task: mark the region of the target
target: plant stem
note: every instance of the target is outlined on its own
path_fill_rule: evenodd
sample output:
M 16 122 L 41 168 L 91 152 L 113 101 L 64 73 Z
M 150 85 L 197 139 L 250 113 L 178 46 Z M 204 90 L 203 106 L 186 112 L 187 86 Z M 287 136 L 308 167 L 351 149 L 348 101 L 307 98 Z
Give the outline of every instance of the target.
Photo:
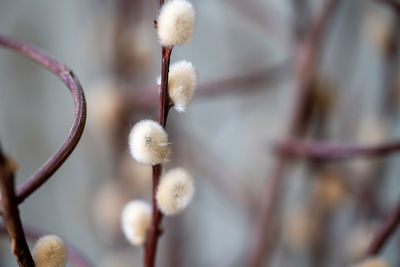
M 340 0 L 325 0 L 324 6 L 311 25 L 303 40 L 300 42 L 300 46 L 297 51 L 295 63 L 296 85 L 294 93 L 295 97 L 287 132 L 287 138 L 297 136 L 299 136 L 304 129 L 304 118 L 306 113 L 307 101 L 312 80 L 320 52 L 322 36 L 333 13 Z M 258 216 L 252 237 L 252 243 L 250 249 L 250 266 L 256 267 L 263 266 L 264 259 L 268 258 L 271 252 L 269 247 L 272 242 L 274 214 L 279 202 L 280 193 L 282 185 L 282 179 L 287 163 L 288 158 L 280 154 L 271 170 L 271 184 L 267 184 L 261 205 L 261 209 Z
M 400 152 L 400 141 L 394 141 L 382 144 L 369 146 L 365 145 L 339 144 L 320 143 L 288 141 L 286 142 L 277 143 L 275 148 L 277 152 L 290 157 L 303 157 L 315 160 L 343 160 L 355 157 L 376 157 L 386 155 L 393 153 Z
M 64 241 L 66 244 L 67 249 L 68 261 L 69 262 L 73 264 L 78 267 L 89 267 L 94 266 L 94 265 L 90 263 L 88 259 L 75 247 L 70 244 Z M 37 240 L 41 237 L 47 235 L 47 234 L 42 232 L 35 229 L 29 229 L 25 228 L 24 231 L 26 239 L 32 242 L 38 241 Z M 6 229 L 4 225 L 0 225 L 0 235 L 3 234 L 8 234 Z
M 155 263 L 158 240 L 161 233 L 160 226 L 163 216 L 158 208 L 156 199 L 156 195 L 157 189 L 162 171 L 162 164 L 158 164 L 153 166 L 153 194 L 152 199 L 153 211 L 151 227 L 150 229 L 148 242 L 147 242 L 145 250 L 145 267 L 154 267 Z M 162 47 L 161 79 L 161 85 L 159 95 L 160 95 L 159 99 L 158 122 L 161 125 L 165 128 L 168 114 L 170 107 L 170 102 L 168 92 L 168 76 L 169 72 L 170 58 L 173 47 Z
M 372 241 L 368 248 L 366 256 L 369 257 L 373 256 L 379 253 L 389 238 L 394 232 L 399 225 L 400 223 L 400 200 L 399 200 L 394 209 L 387 217 L 375 233 Z
M 77 145 L 82 135 L 86 120 L 86 103 L 82 87 L 73 72 L 65 65 L 53 59 L 38 49 L 32 46 L 16 40 L 6 37 L 0 35 L 0 46 L 6 47 L 26 56 L 49 70 L 58 76 L 69 89 L 73 97 L 75 107 L 74 112 L 74 121 L 71 129 L 65 141 L 64 142 L 54 155 L 43 164 L 28 180 L 18 187 L 16 195 L 18 204 L 22 203 L 27 197 L 35 191 L 43 184 L 57 171 L 70 155 Z
M 11 242 L 11 249 L 20 267 L 34 267 L 34 262 L 25 238 L 21 220 L 19 215 L 18 204 L 14 189 L 14 168 L 11 163 L 11 161 L 4 156 L 0 148 L 0 180 L 2 200 L 2 215 L 5 227 Z
M 225 96 L 229 94 L 246 94 L 260 90 L 260 88 L 254 85 L 263 85 L 268 87 L 268 89 L 272 89 L 274 85 L 288 77 L 289 63 L 287 60 L 279 64 L 264 68 L 255 72 L 246 74 L 235 75 L 231 77 L 222 78 L 218 80 L 203 83 L 198 85 L 194 97 L 195 99 L 204 98 L 214 98 L 220 96 Z M 139 88 L 132 88 L 132 90 L 121 90 L 122 97 L 124 108 L 126 108 L 126 112 L 131 113 L 139 108 L 147 109 L 151 109 L 158 103 L 157 98 L 157 93 L 148 85 L 144 85 Z

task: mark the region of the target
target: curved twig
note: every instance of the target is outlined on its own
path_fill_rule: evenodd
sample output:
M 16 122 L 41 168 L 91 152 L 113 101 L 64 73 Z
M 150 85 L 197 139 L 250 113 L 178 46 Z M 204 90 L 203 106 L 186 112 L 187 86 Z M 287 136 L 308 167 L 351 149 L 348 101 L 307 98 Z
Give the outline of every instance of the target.
M 22 203 L 28 196 L 36 190 L 51 177 L 66 160 L 75 148 L 79 141 L 82 135 L 86 120 L 86 103 L 82 87 L 73 72 L 65 65 L 53 59 L 38 49 L 32 46 L 16 40 L 0 35 L 0 45 L 13 50 L 30 58 L 58 76 L 69 89 L 72 94 L 75 107 L 74 116 L 74 122 L 67 138 L 54 155 L 49 159 L 26 181 L 17 189 L 17 199 L 18 203 Z
M 276 151 L 286 156 L 297 157 L 303 157 L 315 160 L 342 160 L 354 157 L 376 157 L 393 153 L 400 152 L 400 141 L 394 141 L 382 144 L 369 146 L 363 145 L 318 143 L 309 143 L 303 142 L 289 141 L 287 142 L 278 142 L 275 146 Z

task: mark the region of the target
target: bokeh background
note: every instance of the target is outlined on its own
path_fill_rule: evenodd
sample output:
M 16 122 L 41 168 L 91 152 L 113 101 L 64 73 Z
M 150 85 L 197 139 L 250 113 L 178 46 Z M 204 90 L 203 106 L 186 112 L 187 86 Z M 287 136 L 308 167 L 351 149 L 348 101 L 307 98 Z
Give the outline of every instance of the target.
M 191 106 L 183 115 L 171 110 L 167 125 L 173 152 L 166 167 L 183 166 L 194 174 L 197 191 L 193 202 L 183 214 L 164 219 L 165 234 L 161 237 L 157 262 L 162 267 L 245 266 L 257 215 L 270 178 L 268 172 L 274 162 L 273 142 L 280 140 L 284 134 L 293 101 L 295 81 L 293 72 L 294 58 L 298 44 L 324 1 L 316 0 L 229 0 L 193 0 L 197 15 L 196 34 L 186 47 L 175 47 L 171 62 L 184 59 L 192 62 L 199 72 L 199 86 Z M 153 24 L 157 12 L 156 1 L 102 0 L 36 1 L 0 0 L 0 32 L 35 45 L 66 64 L 76 73 L 84 88 L 88 102 L 88 122 L 80 144 L 67 161 L 46 184 L 19 207 L 26 230 L 58 235 L 75 247 L 95 266 L 108 267 L 142 266 L 142 250 L 127 243 L 121 234 L 119 217 L 123 205 L 132 198 L 150 199 L 151 168 L 136 164 L 127 152 L 127 133 L 135 122 L 144 118 L 157 118 L 156 79 L 160 71 L 160 50 Z M 390 8 L 377 0 L 342 0 L 323 38 L 322 51 L 314 77 L 312 101 L 313 106 L 304 138 L 351 143 L 370 144 L 396 138 L 399 134 L 399 108 L 398 57 L 396 53 L 400 44 L 398 20 Z M 400 194 L 398 156 L 394 155 L 378 160 L 354 160 L 331 164 L 321 164 L 296 160 L 286 168 L 280 204 L 281 226 L 271 260 L 274 266 L 347 266 L 357 261 L 369 242 L 376 227 L 395 204 Z M 6 152 L 18 161 L 17 182 L 21 183 L 54 153 L 68 133 L 73 117 L 73 103 L 67 88 L 53 75 L 20 55 L 0 49 L 0 140 Z M 400 264 L 400 236 L 397 231 L 381 254 L 393 267 Z M 10 252 L 8 239 L 3 235 L 0 247 L 1 266 L 17 266 Z

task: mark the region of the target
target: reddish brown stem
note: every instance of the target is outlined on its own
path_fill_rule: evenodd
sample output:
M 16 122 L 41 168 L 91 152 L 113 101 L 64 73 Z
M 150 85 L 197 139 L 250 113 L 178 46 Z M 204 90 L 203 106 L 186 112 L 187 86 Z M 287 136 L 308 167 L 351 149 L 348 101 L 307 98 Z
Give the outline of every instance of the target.
M 383 222 L 374 235 L 373 239 L 371 243 L 368 248 L 366 256 L 368 257 L 373 256 L 379 253 L 388 240 L 389 238 L 394 232 L 399 225 L 400 223 L 400 199 L 399 201 L 394 209 L 387 217 Z
M 58 76 L 69 89 L 73 97 L 75 107 L 74 114 L 74 122 L 67 138 L 54 155 L 44 163 L 36 173 L 35 173 L 17 189 L 17 199 L 18 203 L 22 203 L 26 198 L 36 190 L 51 177 L 66 160 L 75 148 L 79 141 L 82 135 L 86 120 L 86 103 L 82 87 L 74 74 L 68 67 L 46 55 L 44 52 L 30 45 L 2 36 L 0 36 L 0 45 L 14 50 L 26 56 L 49 70 Z
M 277 152 L 290 157 L 304 157 L 313 160 L 342 160 L 355 157 L 376 157 L 386 155 L 393 153 L 400 152 L 400 141 L 394 141 L 387 143 L 376 145 L 365 146 L 361 145 L 341 144 L 317 143 L 307 143 L 292 141 L 284 142 L 276 144 L 275 148 Z
M 3 155 L 0 146 L 0 180 L 2 200 L 2 213 L 4 224 L 11 242 L 11 249 L 20 267 L 34 267 L 34 262 L 25 238 L 24 232 L 19 214 L 18 205 L 14 189 L 14 168 L 10 160 Z
M 295 65 L 295 72 L 297 81 L 295 91 L 295 100 L 291 114 L 291 118 L 288 124 L 287 137 L 292 137 L 300 135 L 304 127 L 304 117 L 306 112 L 307 100 L 313 76 L 320 52 L 322 36 L 332 14 L 339 1 L 337 0 L 326 0 L 323 8 L 313 22 L 305 37 L 301 42 L 297 54 Z M 282 179 L 288 158 L 280 155 L 271 170 L 271 182 L 265 189 L 260 212 L 256 222 L 256 226 L 252 238 L 252 243 L 250 249 L 250 265 L 255 267 L 262 266 L 264 260 L 270 255 L 271 251 L 270 246 L 273 239 L 272 234 L 274 216 L 279 200 L 282 182 Z
M 162 164 L 158 164 L 153 167 L 153 193 L 152 200 L 153 210 L 152 221 L 148 240 L 146 245 L 145 254 L 145 267 L 154 267 L 155 263 L 158 240 L 161 232 L 160 227 L 163 216 L 158 208 L 156 198 L 156 193 L 162 171 Z M 161 79 L 161 83 L 159 97 L 158 123 L 165 128 L 168 114 L 170 107 L 170 102 L 168 92 L 168 76 L 169 72 L 170 58 L 173 47 L 162 47 Z
M 93 266 L 76 248 L 69 244 L 66 244 L 67 248 L 68 262 L 73 264 L 74 266 L 79 267 L 89 267 Z M 24 232 L 26 237 L 30 242 L 34 242 L 38 240 L 41 237 L 46 235 L 48 234 L 31 229 L 26 229 L 26 227 Z M 7 234 L 7 231 L 3 225 L 0 225 L 0 234 Z
M 226 94 L 246 94 L 250 92 L 250 90 L 255 91 L 260 90 L 261 87 L 253 85 L 265 85 L 272 88 L 275 83 L 280 81 L 287 72 L 289 65 L 286 61 L 275 66 L 267 67 L 264 69 L 252 73 L 224 78 L 218 80 L 202 83 L 197 87 L 194 99 L 222 96 L 226 96 Z M 138 108 L 153 108 L 157 103 L 157 92 L 150 86 L 143 86 L 139 89 L 129 90 L 125 90 L 121 92 L 124 95 L 120 98 L 125 102 L 123 104 L 128 112 L 134 111 Z

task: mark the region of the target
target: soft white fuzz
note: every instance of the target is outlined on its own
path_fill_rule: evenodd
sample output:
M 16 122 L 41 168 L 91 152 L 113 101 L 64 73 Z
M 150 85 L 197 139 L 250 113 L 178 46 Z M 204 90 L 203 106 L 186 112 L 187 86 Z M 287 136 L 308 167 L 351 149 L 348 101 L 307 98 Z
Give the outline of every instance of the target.
M 355 267 L 388 267 L 389 265 L 383 259 L 379 258 L 370 258 L 361 263 L 356 265 Z
M 67 252 L 66 247 L 62 239 L 57 236 L 53 235 L 49 235 L 42 237 L 37 241 L 33 253 L 34 261 L 36 267 L 61 267 L 65 266 L 67 257 Z
M 155 165 L 161 163 L 165 160 L 169 153 L 168 140 L 168 136 L 166 132 L 162 126 L 158 123 L 154 121 L 150 120 L 142 120 L 134 125 L 130 133 L 129 138 L 129 145 L 131 154 L 134 159 L 141 163 Z
M 169 70 L 168 87 L 168 92 L 170 98 L 174 104 L 174 108 L 179 112 L 183 112 L 191 102 L 197 83 L 197 74 L 194 66 L 189 62 L 184 60 L 175 63 L 171 65 Z
M 194 194 L 194 189 L 193 180 L 191 176 L 185 169 L 181 168 L 177 168 L 170 170 L 164 174 L 159 185 L 158 185 L 156 197 L 158 206 L 163 213 L 167 215 L 174 215 L 180 212 L 188 206 L 192 199 Z
M 193 7 L 191 3 L 185 0 L 172 0 L 164 4 L 161 10 L 158 18 L 157 25 L 158 36 L 161 44 L 165 46 L 182 45 L 187 44 L 190 40 L 194 34 L 195 22 L 195 12 Z
M 134 245 L 140 246 L 144 244 L 146 240 L 146 235 L 150 225 L 151 221 L 151 206 L 147 202 L 140 200 L 134 200 L 126 204 L 122 212 L 121 220 L 122 226 L 122 230 L 127 240 Z

